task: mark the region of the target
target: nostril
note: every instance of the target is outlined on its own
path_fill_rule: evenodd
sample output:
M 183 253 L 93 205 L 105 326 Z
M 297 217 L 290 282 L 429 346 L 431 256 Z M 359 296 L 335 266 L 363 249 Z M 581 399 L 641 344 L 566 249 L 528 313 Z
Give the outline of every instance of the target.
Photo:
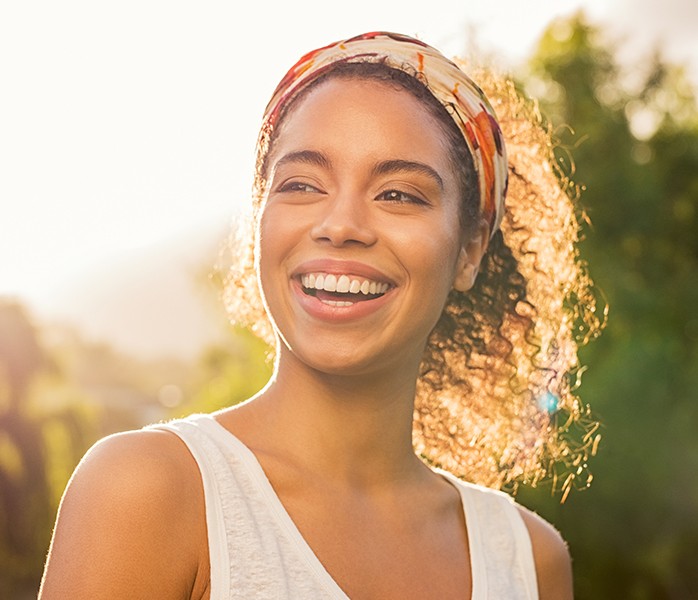
M 370 215 L 367 208 L 363 206 L 353 197 L 346 196 L 342 198 L 333 198 L 328 203 L 328 208 L 322 219 L 315 224 L 311 231 L 311 235 L 315 241 L 330 244 L 335 247 L 340 247 L 348 244 L 371 245 L 377 240 L 370 222 Z
M 330 244 L 335 247 L 340 247 L 346 245 L 370 245 L 376 242 L 376 236 L 370 228 L 357 226 L 346 223 L 329 226 L 324 224 L 314 227 L 311 231 L 311 237 L 318 242 Z

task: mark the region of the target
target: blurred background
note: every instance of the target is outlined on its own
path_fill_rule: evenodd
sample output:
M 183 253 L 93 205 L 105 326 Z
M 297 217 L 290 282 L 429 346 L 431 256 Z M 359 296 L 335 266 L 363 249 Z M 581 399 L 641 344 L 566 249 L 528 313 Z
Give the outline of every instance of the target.
M 513 1 L 371 2 L 363 0 L 333 6 L 313 0 L 237 7 L 231 2 L 27 2 L 0 6 L 0 485 L 0 598 L 19 599 L 35 597 L 60 495 L 79 458 L 100 436 L 163 419 L 226 406 L 257 392 L 269 375 L 264 346 L 248 332 L 228 326 L 219 297 L 226 234 L 249 198 L 256 131 L 266 101 L 283 72 L 307 49 L 364 31 L 382 29 L 416 35 L 450 55 L 470 57 L 510 72 L 522 90 L 538 99 L 558 138 L 560 167 L 583 189 L 581 202 L 589 216 L 580 249 L 611 308 L 606 332 L 581 351 L 586 370 L 580 393 L 602 422 L 602 442 L 590 466 L 595 478 L 589 489 L 573 492 L 563 504 L 547 485 L 519 490 L 519 499 L 555 523 L 571 546 L 578 599 L 698 599 L 698 113 L 698 5 L 692 0 L 637 1 L 549 0 L 527 3 Z

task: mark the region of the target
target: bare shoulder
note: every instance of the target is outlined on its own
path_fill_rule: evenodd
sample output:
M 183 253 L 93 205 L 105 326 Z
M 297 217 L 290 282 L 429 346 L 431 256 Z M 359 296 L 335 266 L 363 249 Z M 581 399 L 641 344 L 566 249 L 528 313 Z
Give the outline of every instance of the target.
M 573 592 L 571 560 L 568 548 L 560 533 L 549 523 L 538 515 L 523 506 L 516 505 L 528 530 L 532 545 L 536 569 L 540 600 L 565 600 L 573 598 Z
M 161 430 L 139 430 L 114 434 L 99 441 L 87 452 L 74 472 L 65 493 L 63 504 L 67 502 L 91 505 L 100 500 L 125 506 L 135 504 L 146 510 L 154 510 L 152 517 L 164 519 L 174 508 L 178 512 L 188 507 L 182 500 L 191 499 L 199 482 L 194 460 L 182 442 L 172 433 Z
M 203 492 L 196 464 L 183 443 L 172 432 L 153 430 L 141 430 L 112 435 L 96 443 L 87 453 L 74 472 L 62 499 L 42 585 L 41 598 L 96 598 L 131 597 L 191 597 L 186 591 L 194 589 L 203 562 L 207 561 Z

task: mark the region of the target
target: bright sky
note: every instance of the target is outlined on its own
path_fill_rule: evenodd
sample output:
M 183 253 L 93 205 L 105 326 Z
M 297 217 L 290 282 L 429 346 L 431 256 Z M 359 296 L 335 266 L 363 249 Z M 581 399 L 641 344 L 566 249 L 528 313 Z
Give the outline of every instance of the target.
M 529 54 L 535 39 L 554 17 L 572 14 L 581 6 L 595 20 L 639 19 L 656 29 L 642 28 L 642 39 L 649 44 L 651 31 L 666 35 L 674 27 L 695 30 L 695 22 L 681 13 L 695 11 L 694 0 L 620 0 L 616 4 L 602 0 L 444 0 L 424 3 L 411 0 L 357 0 L 341 3 L 313 0 L 267 2 L 128 0 L 118 2 L 25 0 L 1 3 L 0 14 L 0 294 L 15 295 L 44 309 L 50 308 L 53 293 L 64 283 L 116 256 L 147 248 L 195 227 L 230 220 L 236 205 L 247 200 L 250 186 L 253 148 L 262 109 L 278 79 L 302 53 L 319 45 L 368 30 L 385 29 L 416 35 L 450 55 L 461 54 L 472 45 L 507 66 Z

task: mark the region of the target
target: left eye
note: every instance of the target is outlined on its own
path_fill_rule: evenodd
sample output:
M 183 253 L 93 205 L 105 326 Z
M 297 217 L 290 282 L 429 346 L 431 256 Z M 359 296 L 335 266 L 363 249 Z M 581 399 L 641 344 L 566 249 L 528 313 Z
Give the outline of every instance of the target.
M 296 192 L 309 193 L 318 192 L 319 190 L 315 187 L 307 183 L 300 181 L 290 181 L 280 186 L 279 191 L 282 192 Z
M 375 199 L 385 201 L 399 203 L 427 204 L 427 202 L 415 195 L 398 190 L 392 189 L 380 193 Z

